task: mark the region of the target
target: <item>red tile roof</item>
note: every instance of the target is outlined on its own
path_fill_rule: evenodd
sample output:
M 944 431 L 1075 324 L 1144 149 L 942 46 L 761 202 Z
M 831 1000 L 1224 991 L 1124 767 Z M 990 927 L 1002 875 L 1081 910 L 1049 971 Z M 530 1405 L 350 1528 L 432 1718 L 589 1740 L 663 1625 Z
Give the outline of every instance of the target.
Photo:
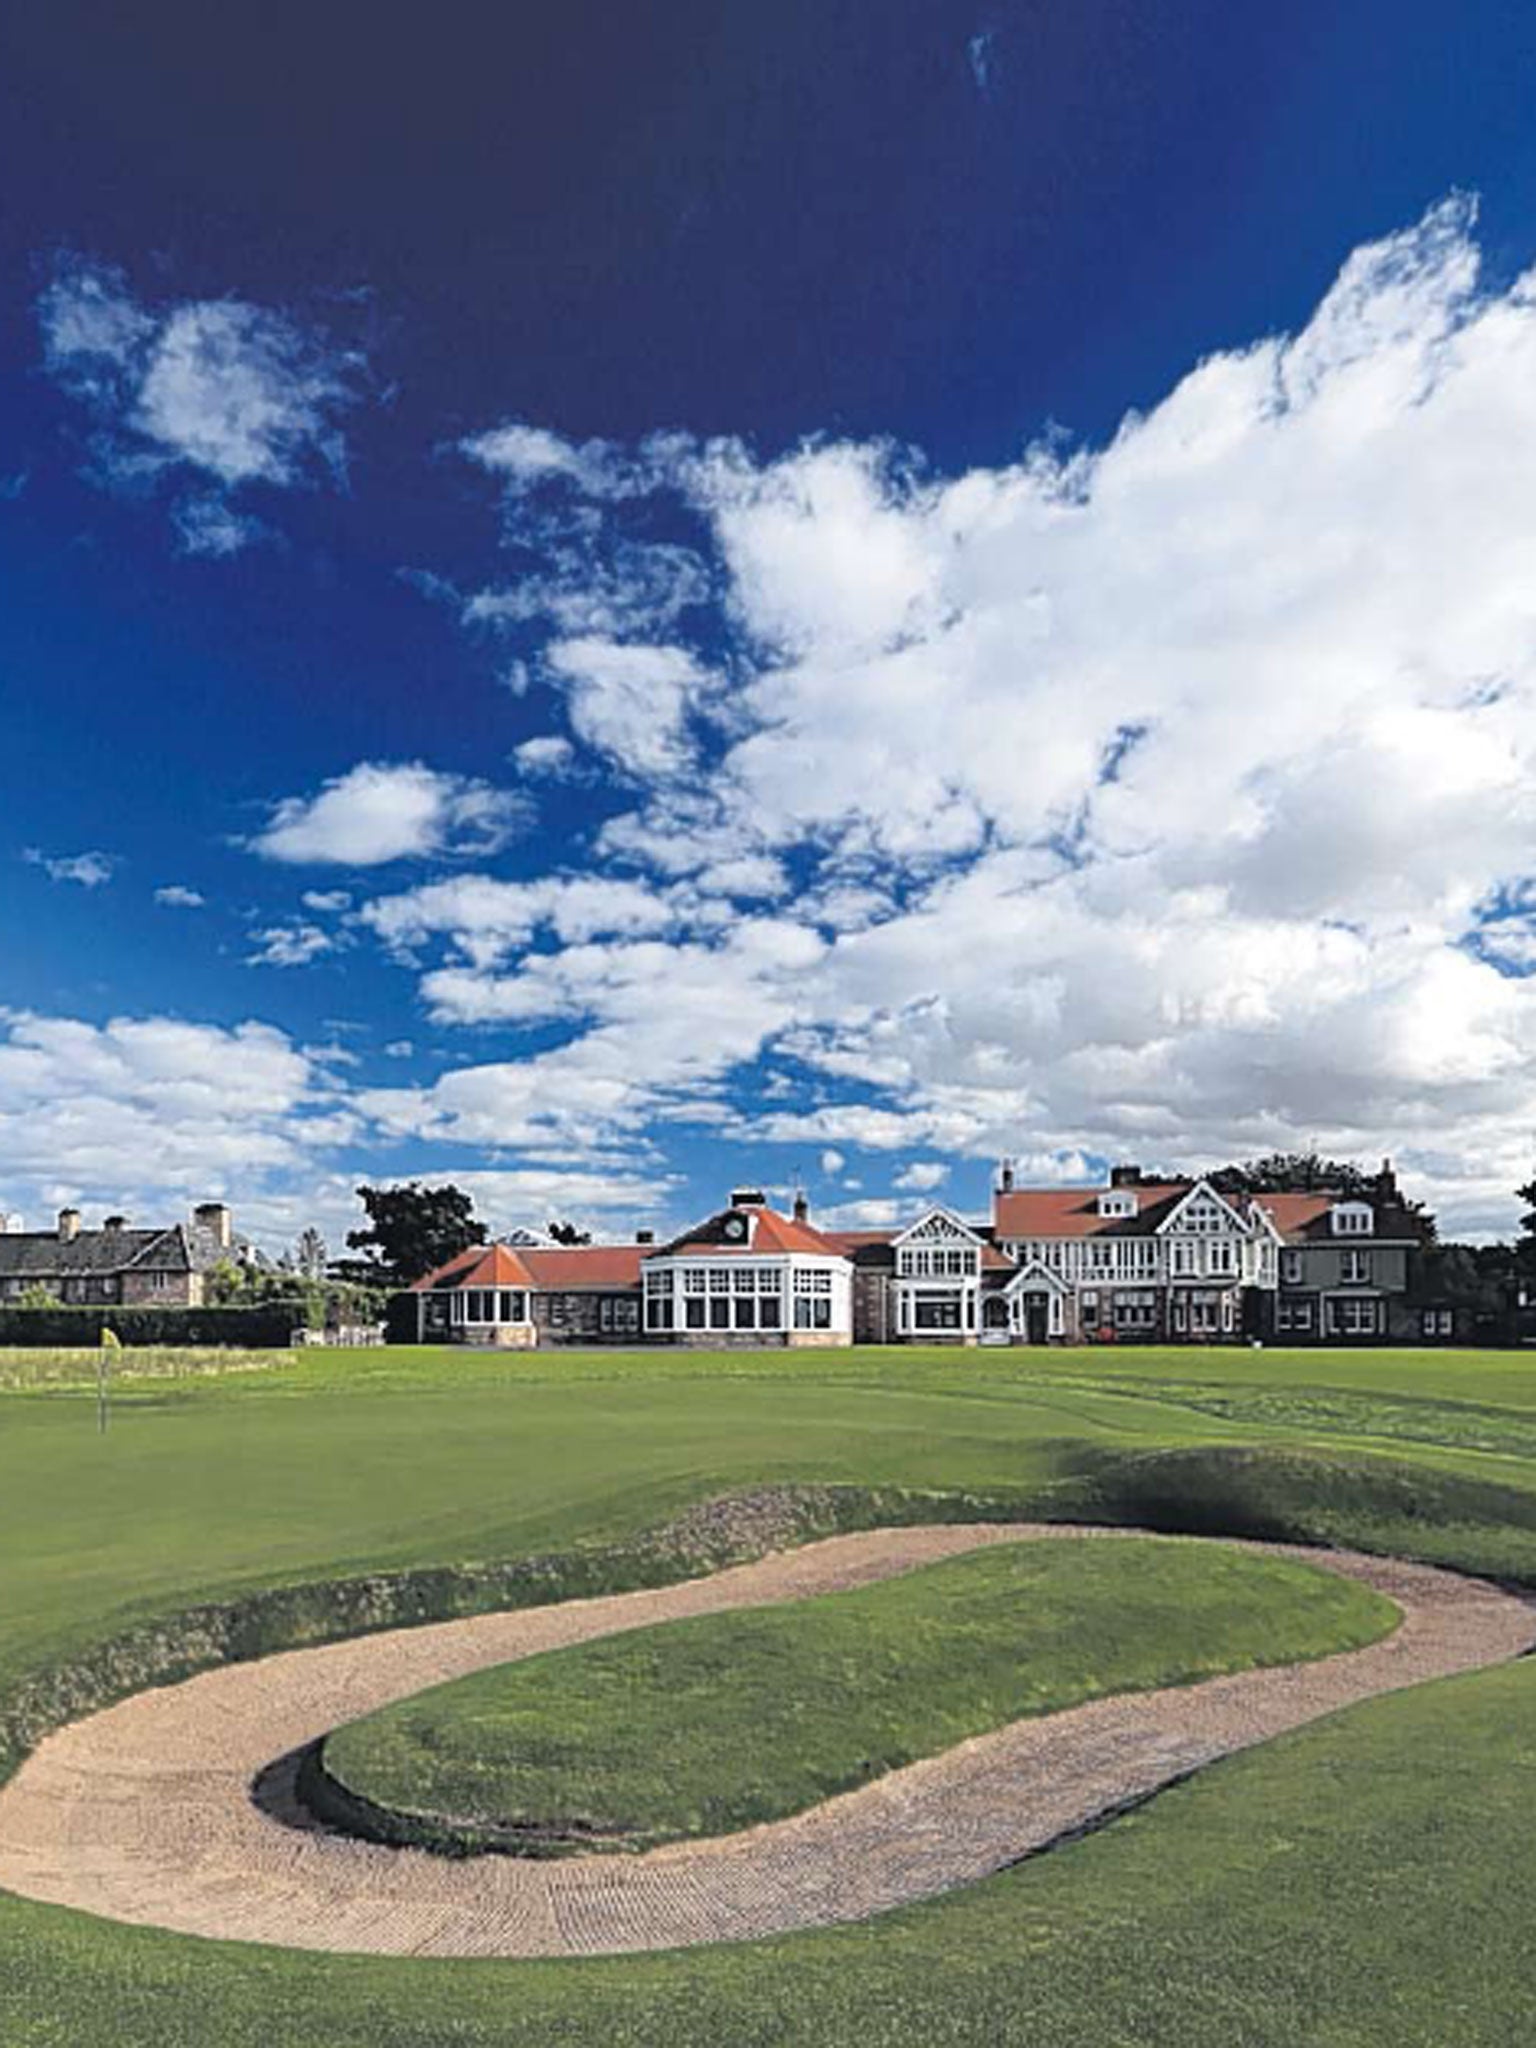
M 413 1291 L 444 1287 L 495 1287 L 528 1288 L 534 1283 L 522 1261 L 524 1255 L 505 1246 L 498 1245 L 471 1247 L 413 1284 Z
M 642 1261 L 653 1247 L 627 1244 L 575 1247 L 525 1249 L 519 1254 L 536 1287 L 555 1291 L 588 1288 L 613 1288 L 638 1287 Z
M 501 1245 L 473 1248 L 415 1283 L 415 1288 L 504 1287 L 551 1291 L 565 1291 L 586 1288 L 625 1288 L 639 1285 L 641 1262 L 650 1248 L 637 1245 L 598 1245 L 575 1247 L 514 1249 Z
M 797 1252 L 817 1256 L 841 1256 L 840 1248 L 832 1236 L 766 1207 L 756 1205 L 737 1211 L 722 1211 L 699 1224 L 688 1235 L 656 1249 L 659 1256 L 779 1255 Z M 748 1233 L 742 1237 L 725 1237 L 721 1224 L 733 1213 L 751 1218 Z
M 1138 1210 L 1134 1218 L 1102 1217 L 1097 1210 L 1102 1188 L 999 1191 L 994 1198 L 994 1225 L 997 1236 L 1010 1240 L 1028 1239 L 1078 1238 L 1101 1234 L 1124 1235 L 1147 1227 L 1150 1212 L 1190 1192 L 1190 1183 L 1141 1183 L 1124 1191 L 1135 1195 Z
M 1254 1205 L 1269 1212 L 1282 1237 L 1289 1238 L 1304 1236 L 1327 1215 L 1334 1203 L 1342 1198 L 1336 1193 L 1273 1193 L 1257 1194 L 1251 1198 Z

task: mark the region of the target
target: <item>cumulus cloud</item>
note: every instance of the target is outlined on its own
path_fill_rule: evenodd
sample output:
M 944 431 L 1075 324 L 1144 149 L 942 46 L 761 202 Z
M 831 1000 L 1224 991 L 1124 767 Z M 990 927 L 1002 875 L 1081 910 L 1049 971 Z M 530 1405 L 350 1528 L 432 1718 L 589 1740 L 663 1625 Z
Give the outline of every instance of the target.
M 177 1192 L 189 1196 L 215 1193 L 234 1181 L 252 1189 L 269 1174 L 302 1173 L 319 1146 L 336 1142 L 353 1127 L 324 1089 L 313 1063 L 279 1031 L 255 1022 L 224 1028 L 153 1016 L 115 1019 L 101 1026 L 70 1018 L 0 1011 L 0 1157 L 5 1161 L 4 1207 L 47 1206 L 60 1191 L 142 1211 L 138 1197 Z
M 24 850 L 22 857 L 28 864 L 38 867 L 53 881 L 73 884 L 89 889 L 101 888 L 110 881 L 117 865 L 117 857 L 97 851 L 89 851 L 69 856 L 51 856 L 41 849 L 30 846 Z
M 84 404 L 96 424 L 95 474 L 108 485 L 143 491 L 165 478 L 185 489 L 172 514 L 184 552 L 218 557 L 236 553 L 265 531 L 260 522 L 233 507 L 230 495 L 254 484 L 278 489 L 343 476 L 345 456 L 340 417 L 359 398 L 364 365 L 359 353 L 338 347 L 285 312 L 233 298 L 152 304 L 138 300 L 120 270 L 74 258 L 62 260 L 37 306 L 46 369 Z
M 562 735 L 548 734 L 537 736 L 521 743 L 512 750 L 511 760 L 526 775 L 559 779 L 570 773 L 575 761 L 575 749 L 571 741 Z
M 949 1176 L 949 1167 L 941 1161 L 916 1161 L 911 1163 L 897 1175 L 894 1184 L 898 1189 L 920 1192 L 930 1192 L 942 1185 Z
M 711 675 L 690 652 L 680 647 L 624 644 L 596 636 L 559 641 L 546 652 L 547 669 L 566 688 L 571 722 L 577 735 L 621 770 L 656 782 L 681 773 L 694 759 L 688 735 L 688 716 L 711 685 Z
M 300 920 L 254 932 L 252 950 L 247 956 L 247 964 L 276 966 L 285 968 L 306 966 L 321 957 L 336 950 L 339 942 L 320 927 Z
M 519 436 L 475 458 L 500 472 L 521 519 L 542 491 L 563 494 L 552 547 L 586 552 L 601 600 L 617 543 L 653 499 L 709 572 L 705 620 L 571 633 L 579 593 L 566 558 L 542 614 L 521 616 L 533 667 L 565 688 L 574 732 L 643 793 L 601 832 L 600 855 L 654 873 L 679 927 L 569 939 L 514 965 L 465 950 L 425 965 L 425 997 L 442 1019 L 563 1022 L 569 1042 L 526 1061 L 467 1069 L 388 1113 L 439 1131 L 492 1129 L 494 1100 L 512 1116 L 573 1118 L 734 1113 L 760 1140 L 973 1156 L 1006 1149 L 1061 1167 L 1143 1152 L 1185 1164 L 1313 1140 L 1332 1153 L 1390 1151 L 1445 1198 L 1452 1227 L 1506 1227 L 1536 1111 L 1536 919 L 1536 641 L 1529 599 L 1536 514 L 1536 273 L 1491 289 L 1481 282 L 1471 205 L 1453 198 L 1412 228 L 1356 252 L 1299 331 L 1213 354 L 1100 448 L 1047 444 L 950 478 L 894 444 L 820 441 L 766 459 L 734 440 L 581 445 Z M 794 947 L 755 957 L 707 929 L 706 901 L 750 896 L 755 876 Z M 686 1024 L 675 1037 L 643 1012 L 639 981 L 679 994 Z M 753 1092 L 765 1052 L 800 1099 Z M 678 884 L 690 877 L 702 909 L 692 922 Z
M 368 867 L 404 858 L 435 856 L 474 857 L 497 851 L 526 826 L 530 815 L 526 798 L 471 778 L 432 769 L 419 762 L 398 764 L 364 762 L 329 782 L 315 796 L 285 798 L 274 806 L 268 825 L 248 843 L 265 858 L 292 864 L 327 864 Z
M 206 899 L 199 890 L 180 884 L 171 884 L 158 887 L 153 894 L 155 902 L 165 907 L 182 908 L 197 908 L 204 907 Z

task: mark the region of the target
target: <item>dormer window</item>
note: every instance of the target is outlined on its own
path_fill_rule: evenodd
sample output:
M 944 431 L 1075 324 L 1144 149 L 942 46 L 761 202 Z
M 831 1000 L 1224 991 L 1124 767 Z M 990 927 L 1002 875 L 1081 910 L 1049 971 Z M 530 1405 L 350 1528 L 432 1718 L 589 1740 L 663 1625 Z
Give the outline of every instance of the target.
M 1101 1193 L 1098 1198 L 1098 1213 L 1101 1218 L 1131 1218 L 1137 1214 L 1136 1195 L 1128 1189 L 1116 1188 Z
M 1344 1236 L 1362 1236 L 1372 1234 L 1374 1226 L 1374 1213 L 1369 1204 L 1362 1202 L 1348 1202 L 1335 1205 L 1330 1213 L 1332 1234 Z

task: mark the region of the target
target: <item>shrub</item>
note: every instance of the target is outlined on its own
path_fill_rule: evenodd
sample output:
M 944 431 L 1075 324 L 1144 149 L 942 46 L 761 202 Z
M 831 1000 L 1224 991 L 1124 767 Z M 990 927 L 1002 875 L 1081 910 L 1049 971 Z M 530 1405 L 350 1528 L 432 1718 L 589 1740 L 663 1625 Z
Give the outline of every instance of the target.
M 126 1308 L 110 1306 L 38 1308 L 11 1306 L 0 1308 L 0 1346 L 88 1348 L 99 1344 L 103 1327 L 110 1327 L 125 1346 L 228 1346 L 260 1350 L 289 1345 L 294 1330 L 303 1324 L 302 1304 L 288 1303 L 259 1308 Z

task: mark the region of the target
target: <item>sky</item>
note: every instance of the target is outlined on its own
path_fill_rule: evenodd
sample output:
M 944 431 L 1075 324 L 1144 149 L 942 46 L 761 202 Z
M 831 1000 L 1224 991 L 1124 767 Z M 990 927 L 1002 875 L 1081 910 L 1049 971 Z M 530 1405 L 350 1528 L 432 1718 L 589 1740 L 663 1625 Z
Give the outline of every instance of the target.
M 1397 1167 L 1451 1235 L 1509 1234 L 1536 1152 L 1536 17 L 1523 5 L 1313 4 L 781 0 L 772 9 L 569 0 L 427 11 L 16 0 L 0 37 L 0 1210 L 39 1228 L 63 1202 L 163 1221 L 215 1196 L 272 1249 L 314 1224 L 339 1248 L 363 1181 L 420 1177 L 468 1186 L 493 1229 L 570 1218 L 603 1235 L 690 1221 L 739 1181 L 806 1190 L 818 1218 L 879 1225 L 938 1200 L 979 1212 L 1001 1154 L 1038 1183 L 1093 1179 L 1111 1160 L 1190 1170 L 1293 1146 Z

